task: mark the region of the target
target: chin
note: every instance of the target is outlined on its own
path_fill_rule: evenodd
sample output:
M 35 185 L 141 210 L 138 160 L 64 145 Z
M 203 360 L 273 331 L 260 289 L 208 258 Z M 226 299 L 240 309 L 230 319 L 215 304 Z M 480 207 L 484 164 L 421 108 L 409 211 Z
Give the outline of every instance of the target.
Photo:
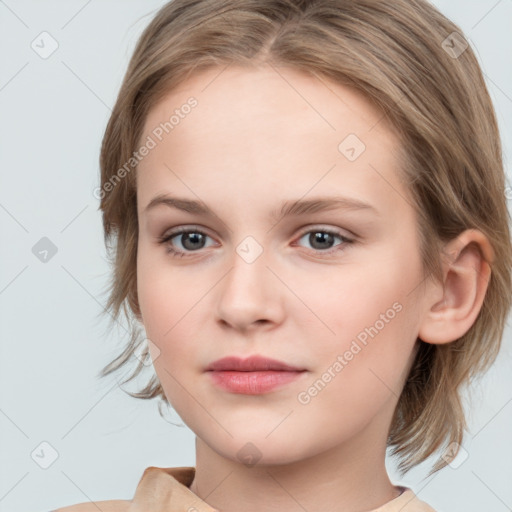
M 266 438 L 267 433 L 258 435 L 242 435 L 225 438 L 222 441 L 216 438 L 203 438 L 210 448 L 225 458 L 242 464 L 248 467 L 259 466 L 270 466 L 290 464 L 301 460 L 308 457 L 300 443 L 295 441 L 292 436 L 285 436 L 288 442 L 284 442 L 283 438 L 277 436 L 273 439 Z

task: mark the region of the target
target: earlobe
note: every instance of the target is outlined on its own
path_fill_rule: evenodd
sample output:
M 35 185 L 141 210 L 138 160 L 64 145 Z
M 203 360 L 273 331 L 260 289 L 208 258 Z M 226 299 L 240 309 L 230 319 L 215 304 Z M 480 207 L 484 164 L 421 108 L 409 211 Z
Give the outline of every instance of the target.
M 470 229 L 463 232 L 456 238 L 447 243 L 444 250 L 445 259 L 443 263 L 443 283 L 432 283 L 425 298 L 425 309 L 418 336 L 422 340 L 428 343 L 439 344 L 452 342 L 464 335 L 474 323 L 481 309 L 490 278 L 491 270 L 490 264 L 494 259 L 494 254 L 490 242 L 482 232 L 474 229 Z

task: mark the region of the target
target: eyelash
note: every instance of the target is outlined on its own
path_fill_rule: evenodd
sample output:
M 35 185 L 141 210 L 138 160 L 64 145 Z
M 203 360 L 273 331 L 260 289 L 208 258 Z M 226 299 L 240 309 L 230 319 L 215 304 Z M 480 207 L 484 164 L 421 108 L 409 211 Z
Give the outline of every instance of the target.
M 178 235 L 185 233 L 198 233 L 207 237 L 209 237 L 209 235 L 199 228 L 184 228 L 179 228 L 170 233 L 158 237 L 158 243 L 162 245 L 167 244 L 166 249 L 169 254 L 173 257 L 181 258 L 186 257 L 191 257 L 194 252 L 200 252 L 198 251 L 192 251 L 186 252 L 179 250 L 177 250 L 168 242 Z M 311 233 L 325 233 L 341 239 L 342 243 L 328 250 L 322 251 L 323 250 L 311 249 L 315 252 L 326 255 L 342 251 L 346 248 L 345 245 L 349 245 L 355 243 L 355 240 L 346 237 L 334 230 L 326 228 L 309 228 L 309 229 L 302 231 L 298 239 L 299 240 L 305 235 Z

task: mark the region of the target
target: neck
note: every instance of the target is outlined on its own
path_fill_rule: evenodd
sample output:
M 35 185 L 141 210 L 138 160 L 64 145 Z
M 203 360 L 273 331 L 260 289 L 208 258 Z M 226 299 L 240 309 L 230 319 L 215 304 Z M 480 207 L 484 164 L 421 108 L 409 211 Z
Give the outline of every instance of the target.
M 224 457 L 210 448 L 202 439 L 196 437 L 196 474 L 190 489 L 211 506 L 225 512 L 241 511 L 250 512 L 299 511 L 318 512 L 328 510 L 339 510 L 345 512 L 361 512 L 376 509 L 399 495 L 399 490 L 390 483 L 385 466 L 386 440 L 384 436 L 375 444 L 376 426 L 370 425 L 348 442 L 291 463 L 247 466 L 235 460 Z

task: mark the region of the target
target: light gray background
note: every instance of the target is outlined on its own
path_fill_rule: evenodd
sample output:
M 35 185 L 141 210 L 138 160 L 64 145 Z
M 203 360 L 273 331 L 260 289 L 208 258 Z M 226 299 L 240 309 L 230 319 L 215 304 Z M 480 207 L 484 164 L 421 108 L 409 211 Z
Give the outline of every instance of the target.
M 91 193 L 99 183 L 98 158 L 102 135 L 135 42 L 163 0 L 0 1 L 0 173 L 0 223 L 2 231 L 0 278 L 1 345 L 0 370 L 0 512 L 41 512 L 87 500 L 130 499 L 145 467 L 194 465 L 194 435 L 186 426 L 174 426 L 159 417 L 156 402 L 132 399 L 119 389 L 114 378 L 97 380 L 97 371 L 117 354 L 123 343 L 123 329 L 106 335 L 107 320 L 101 314 L 108 274 L 97 199 Z M 427 465 L 420 466 L 399 480 L 391 459 L 388 465 L 393 481 L 407 485 L 440 512 L 504 512 L 512 508 L 512 335 L 508 326 L 503 348 L 495 367 L 473 389 L 473 405 L 469 413 L 469 430 L 464 447 L 469 456 L 425 480 Z M 512 148 L 512 0 L 491 1 L 439 0 L 433 3 L 463 28 L 482 65 L 497 112 L 503 139 L 509 183 Z M 30 46 L 43 30 L 49 32 L 60 46 L 48 59 L 42 59 Z M 46 441 L 58 452 L 58 459 L 47 469 L 42 469 L 30 455 Z M 46 264 L 38 260 L 31 249 L 42 237 L 48 237 L 59 250 Z M 51 451 L 45 448 L 45 457 L 33 457 L 43 463 Z M 181 422 L 175 412 L 169 421 Z

